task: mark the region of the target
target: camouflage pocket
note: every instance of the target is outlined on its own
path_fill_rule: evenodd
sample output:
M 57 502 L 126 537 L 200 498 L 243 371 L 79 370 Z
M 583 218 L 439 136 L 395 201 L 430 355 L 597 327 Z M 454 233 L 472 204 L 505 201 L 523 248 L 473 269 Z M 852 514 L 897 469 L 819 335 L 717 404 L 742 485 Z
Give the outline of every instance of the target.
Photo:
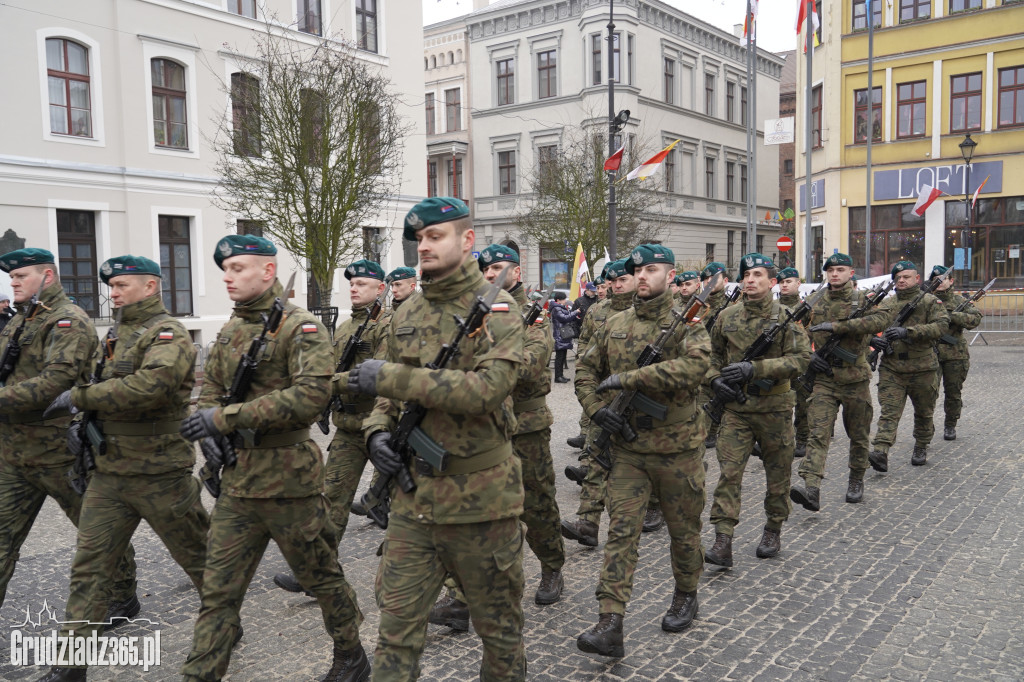
M 299 526 L 299 532 L 302 538 L 308 543 L 312 543 L 320 534 L 327 517 L 325 511 L 323 501 L 323 497 L 321 494 L 320 502 L 315 513 L 311 514 L 309 518 Z
M 184 483 L 185 493 L 182 498 L 170 506 L 170 510 L 174 518 L 182 518 L 191 510 L 200 496 L 202 488 L 198 479 L 190 475 Z
M 522 554 L 523 534 L 521 527 L 518 527 L 514 537 L 506 544 L 493 552 L 496 568 L 501 572 L 508 571 L 517 561 L 521 561 Z

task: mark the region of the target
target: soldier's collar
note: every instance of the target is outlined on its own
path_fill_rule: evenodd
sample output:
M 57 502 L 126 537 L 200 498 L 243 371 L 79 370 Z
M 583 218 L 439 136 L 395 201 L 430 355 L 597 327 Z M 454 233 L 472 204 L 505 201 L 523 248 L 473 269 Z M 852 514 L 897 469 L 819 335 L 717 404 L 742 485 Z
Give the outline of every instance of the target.
M 920 283 L 903 290 L 896 290 L 897 298 L 900 300 L 917 296 L 920 292 Z
M 668 288 L 664 292 L 650 299 L 642 299 L 634 294 L 633 303 L 638 318 L 643 319 L 652 319 L 660 317 L 663 313 L 674 305 L 675 300 Z
M 126 305 L 122 307 L 121 318 L 122 323 L 132 323 L 147 319 L 164 311 L 161 294 L 155 294 L 146 298 L 131 304 Z
M 630 291 L 630 292 L 612 294 L 610 306 L 613 310 L 619 311 L 627 309 L 633 304 L 634 292 Z
M 772 305 L 775 301 L 769 294 L 758 300 L 751 300 L 744 297 L 743 302 L 744 307 L 748 310 L 762 314 L 771 309 Z
M 276 278 L 274 284 L 264 292 L 255 298 L 249 301 L 241 303 L 236 303 L 234 310 L 235 314 L 250 321 L 258 318 L 259 314 L 270 309 L 276 297 L 283 296 L 283 285 Z
M 443 301 L 455 299 L 470 291 L 480 290 L 485 285 L 489 286 L 483 276 L 475 259 L 467 257 L 453 273 L 436 281 L 425 276 L 421 282 L 422 292 L 426 299 L 432 301 Z

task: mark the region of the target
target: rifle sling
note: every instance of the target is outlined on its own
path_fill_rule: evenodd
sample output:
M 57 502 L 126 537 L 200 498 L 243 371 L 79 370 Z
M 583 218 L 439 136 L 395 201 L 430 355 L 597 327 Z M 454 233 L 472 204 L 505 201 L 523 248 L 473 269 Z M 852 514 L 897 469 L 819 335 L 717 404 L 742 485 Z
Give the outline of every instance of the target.
M 153 436 L 175 434 L 179 432 L 181 420 L 172 420 L 174 421 L 144 422 L 100 421 L 96 422 L 105 435 L 138 436 Z
M 417 456 L 413 456 L 413 464 L 416 474 L 420 476 L 432 477 L 462 475 L 473 473 L 494 467 L 502 463 L 512 455 L 512 447 L 510 442 L 506 442 L 497 449 L 469 457 L 457 457 L 449 456 L 447 466 L 443 472 L 437 470 L 425 460 Z

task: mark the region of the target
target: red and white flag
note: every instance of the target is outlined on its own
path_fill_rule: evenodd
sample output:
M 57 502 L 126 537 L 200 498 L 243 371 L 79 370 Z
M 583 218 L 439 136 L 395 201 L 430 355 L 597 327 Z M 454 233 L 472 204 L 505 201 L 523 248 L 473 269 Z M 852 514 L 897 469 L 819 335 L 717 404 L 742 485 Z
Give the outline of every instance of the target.
M 675 140 L 667 147 L 627 174 L 626 179 L 629 180 L 638 179 L 643 180 L 657 172 L 663 164 L 664 160 L 679 141 Z
M 813 43 L 812 48 L 817 47 L 820 43 L 818 39 L 817 32 L 820 27 L 820 22 L 817 12 L 814 11 L 813 0 L 799 0 L 799 4 L 798 15 L 795 28 L 798 35 L 805 29 L 808 16 L 808 9 L 810 13 L 813 35 Z M 804 53 L 806 53 L 806 41 L 801 41 Z
M 923 217 L 927 209 L 937 198 L 944 193 L 940 190 L 928 184 L 922 186 L 919 197 L 912 210 L 913 214 Z
M 753 40 L 756 35 L 755 30 L 758 11 L 758 4 L 759 0 L 750 0 L 749 12 L 746 14 L 744 22 L 743 37 L 746 38 L 749 34 Z
M 972 199 L 971 208 L 973 209 L 978 199 L 981 190 L 989 180 L 991 176 L 987 176 L 984 181 L 980 184 L 974 193 Z
M 623 145 L 604 162 L 603 171 L 618 171 L 620 167 L 623 156 L 625 146 Z

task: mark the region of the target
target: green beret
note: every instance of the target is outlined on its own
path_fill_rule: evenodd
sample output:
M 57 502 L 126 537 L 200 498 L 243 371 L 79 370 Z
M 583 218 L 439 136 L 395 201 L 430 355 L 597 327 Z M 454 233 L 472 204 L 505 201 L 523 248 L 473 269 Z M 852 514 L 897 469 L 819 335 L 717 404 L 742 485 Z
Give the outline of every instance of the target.
M 129 255 L 125 255 L 108 259 L 100 266 L 99 270 L 101 279 L 104 283 L 109 285 L 110 279 L 122 275 L 148 275 L 162 278 L 161 266 L 154 261 L 144 257 Z
M 8 273 L 14 270 L 31 265 L 50 264 L 55 264 L 54 256 L 51 252 L 43 249 L 35 248 L 24 248 L 7 253 L 0 257 L 0 269 Z
M 778 280 L 782 280 L 790 278 L 799 278 L 799 272 L 795 268 L 791 267 L 786 267 L 778 272 Z
M 741 258 L 739 270 L 739 277 L 742 278 L 747 270 L 760 267 L 769 268 L 774 268 L 774 262 L 769 258 L 759 253 L 754 252 L 747 254 Z
M 499 244 L 491 244 L 481 251 L 480 255 L 477 260 L 481 270 L 495 263 L 502 262 L 509 262 L 520 265 L 520 258 L 518 253 L 507 246 Z
M 726 268 L 724 264 L 716 261 L 708 263 L 701 272 L 700 276 L 702 280 L 708 279 L 712 277 L 717 273 L 726 273 Z
M 898 273 L 904 271 L 908 270 L 912 270 L 917 271 L 918 269 L 916 265 L 913 262 L 901 260 L 894 265 L 891 271 L 891 276 L 895 277 Z
M 345 269 L 344 276 L 348 280 L 358 277 L 373 278 L 384 282 L 385 276 L 382 267 L 376 262 L 364 259 L 353 262 Z
M 214 260 L 220 269 L 224 269 L 223 262 L 231 257 L 242 255 L 275 256 L 278 248 L 268 239 L 252 235 L 228 235 L 220 240 L 217 244 L 214 256 Z
M 675 280 L 677 285 L 687 281 L 696 280 L 700 278 L 700 274 L 695 271 L 684 271 L 676 276 Z
M 950 269 L 948 267 L 940 265 L 935 265 L 930 273 L 929 280 L 943 275 Z
M 674 254 L 670 249 L 659 244 L 644 244 L 636 246 L 631 253 L 629 258 L 625 259 L 624 266 L 628 274 L 633 274 L 636 267 L 654 263 L 667 265 L 671 268 L 674 268 L 675 259 Z
M 613 261 L 607 265 L 605 270 L 606 274 L 606 279 L 610 281 L 627 274 L 625 267 L 625 263 L 626 259 L 618 259 L 620 260 Z
M 403 266 L 395 269 L 388 274 L 384 280 L 388 283 L 392 283 L 396 281 L 408 279 L 415 279 L 417 275 L 415 269 Z
M 853 267 L 853 263 L 852 259 L 848 254 L 838 253 L 834 253 L 825 260 L 821 270 L 823 271 L 827 270 L 829 266 L 844 266 Z
M 406 240 L 415 241 L 415 232 L 430 225 L 452 221 L 469 215 L 469 208 L 461 199 L 450 197 L 430 197 L 420 202 L 411 209 L 405 218 L 403 236 Z
M 603 270 L 601 275 L 597 276 L 593 281 L 595 285 L 600 285 L 605 284 L 606 280 L 604 274 L 604 270 Z

